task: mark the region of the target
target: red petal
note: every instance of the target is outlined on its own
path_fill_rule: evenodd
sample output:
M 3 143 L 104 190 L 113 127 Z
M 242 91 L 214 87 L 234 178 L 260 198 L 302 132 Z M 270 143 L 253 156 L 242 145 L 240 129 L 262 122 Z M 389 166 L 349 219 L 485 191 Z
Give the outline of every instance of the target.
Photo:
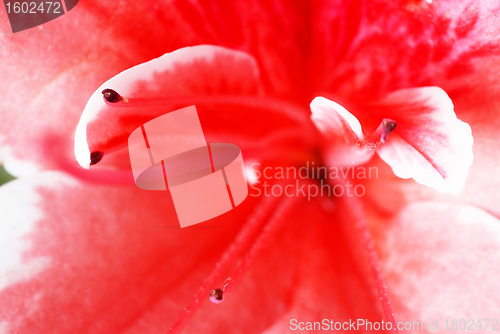
M 179 229 L 168 193 L 149 192 L 132 187 L 105 187 L 74 182 L 59 173 L 46 172 L 16 180 L 0 188 L 0 204 L 3 215 L 9 217 L 9 225 L 3 225 L 2 236 L 9 232 L 12 239 L 21 245 L 6 249 L 9 261 L 2 261 L 1 275 L 15 274 L 0 293 L 0 323 L 6 321 L 10 331 L 73 333 L 78 332 L 111 333 L 164 333 L 180 313 L 234 235 L 240 221 L 255 207 L 259 199 L 250 198 L 231 212 L 193 228 Z M 370 319 L 380 318 L 379 302 L 365 260 L 355 238 L 351 238 L 349 222 L 342 220 L 342 208 L 335 222 L 314 203 L 303 201 L 307 204 L 297 206 L 271 246 L 260 255 L 248 274 L 223 304 L 213 305 L 206 295 L 204 304 L 186 328 L 186 333 L 221 333 L 225 327 L 242 332 L 250 326 L 262 332 L 288 311 L 295 316 L 331 316 L 332 309 L 340 318 L 366 317 Z M 303 223 L 308 219 L 315 222 L 314 229 Z
M 162 193 L 143 191 L 135 187 L 111 187 L 77 183 L 58 173 L 47 172 L 16 180 L 0 188 L 1 210 L 8 223 L 2 225 L 2 236 L 10 236 L 10 243 L 2 243 L 8 259 L 0 265 L 2 281 L 0 323 L 7 320 L 11 331 L 72 333 L 77 332 L 107 332 L 120 333 L 131 327 L 146 312 L 162 304 L 161 321 L 151 325 L 165 330 L 181 310 L 180 303 L 190 298 L 224 247 L 233 235 L 237 225 L 228 225 L 228 221 L 235 221 L 235 211 L 192 229 L 180 229 L 173 206 L 167 192 Z M 238 207 L 238 213 L 245 216 L 254 204 L 250 199 Z
M 498 36 L 500 5 L 495 1 L 473 1 L 469 0 L 441 1 L 408 0 L 392 1 L 377 0 L 373 1 L 356 0 L 348 2 L 340 1 L 325 1 L 315 3 L 313 26 L 314 61 L 311 75 L 320 92 L 326 91 L 342 95 L 353 95 L 364 98 L 368 95 L 383 95 L 402 88 L 425 86 L 439 86 L 446 90 L 454 100 L 460 94 L 468 94 L 472 91 L 481 92 L 491 97 L 498 93 L 495 76 L 498 71 L 497 57 L 500 43 Z
M 391 94 L 370 111 L 375 116 L 384 116 L 395 120 L 397 124 L 396 130 L 390 135 L 387 143 L 378 147 L 377 152 L 380 157 L 392 167 L 394 173 L 401 178 L 413 178 L 419 183 L 429 186 L 443 193 L 459 194 L 464 187 L 473 158 L 472 147 L 473 141 L 470 126 L 457 118 L 453 110 L 453 104 L 447 95 L 442 89 L 435 87 L 425 87 L 423 88 L 401 90 Z
M 0 85 L 0 120 L 1 143 L 9 149 L 4 154 L 10 172 L 19 175 L 32 172 L 35 164 L 39 168 L 47 167 L 46 163 L 51 157 L 40 157 L 37 142 L 48 133 L 64 137 L 70 142 L 76 125 L 87 100 L 98 85 L 120 71 L 186 45 L 190 45 L 198 41 L 182 17 L 173 10 L 170 4 L 167 9 L 159 8 L 158 12 L 151 5 L 130 4 L 126 6 L 103 5 L 98 1 L 80 1 L 77 7 L 66 15 L 41 26 L 15 34 L 9 33 L 10 29 L 6 14 L 2 15 L 0 41 L 0 57 L 2 61 L 0 68 L 0 76 L 5 84 Z M 16 160 L 22 160 L 28 168 L 19 165 Z
M 297 39 L 305 41 L 307 18 L 302 4 L 257 2 L 251 4 L 227 1 L 218 4 L 180 1 L 162 3 L 132 4 L 126 6 L 104 5 L 100 2 L 91 0 L 79 3 L 75 10 L 42 26 L 14 34 L 6 33 L 0 35 L 2 65 L 0 69 L 0 77 L 9 84 L 0 86 L 0 95 L 4 97 L 0 102 L 0 123 L 1 143 L 9 146 L 10 150 L 1 153 L 0 160 L 8 159 L 10 167 L 13 157 L 34 163 L 40 168 L 46 167 L 47 157 L 39 157 L 39 147 L 33 144 L 49 133 L 70 139 L 86 102 L 97 86 L 117 73 L 131 67 L 182 47 L 199 44 L 210 43 L 241 50 L 253 54 L 264 73 L 264 85 L 269 93 L 289 96 L 296 100 L 308 101 L 303 97 L 309 95 L 302 65 L 306 61 L 304 49 L 298 46 Z M 0 22 L 2 32 L 11 30 L 5 14 Z M 17 165 L 8 169 L 17 175 L 24 174 Z M 295 89 L 299 83 L 302 89 Z

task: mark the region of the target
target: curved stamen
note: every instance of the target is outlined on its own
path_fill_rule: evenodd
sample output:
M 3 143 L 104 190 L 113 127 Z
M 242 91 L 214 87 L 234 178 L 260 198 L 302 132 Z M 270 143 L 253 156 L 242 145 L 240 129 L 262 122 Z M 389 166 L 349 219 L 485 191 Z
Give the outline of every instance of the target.
M 232 276 L 226 279 L 221 289 L 214 289 L 216 298 L 211 298 L 211 302 L 220 303 L 225 299 L 242 279 L 248 271 L 262 249 L 269 244 L 275 234 L 285 222 L 284 216 L 300 197 L 297 196 L 285 198 L 274 212 L 272 216 L 257 239 L 254 243 L 242 262 Z
M 197 291 L 192 300 L 169 330 L 167 334 L 172 334 L 179 333 L 185 326 L 200 306 L 208 292 L 218 278 L 235 262 L 238 255 L 254 236 L 265 222 L 265 219 L 275 206 L 280 197 L 271 197 L 263 198 L 262 204 L 258 205 L 256 210 L 254 211 L 238 233 L 235 239 L 223 254 L 208 277 L 204 281 Z
M 126 98 L 115 92 L 123 100 L 115 102 L 108 101 L 104 96 L 104 101 L 108 106 L 118 108 L 127 108 L 148 107 L 183 104 L 183 105 L 204 104 L 216 104 L 236 106 L 242 106 L 251 108 L 268 110 L 285 117 L 299 124 L 309 121 L 308 113 L 303 111 L 305 110 L 297 105 L 281 99 L 260 97 L 256 96 L 234 95 L 223 95 L 195 96 L 168 98 L 164 97 L 130 97 Z
M 398 333 L 397 325 L 390 301 L 382 272 L 380 267 L 380 263 L 375 249 L 373 239 L 369 230 L 367 222 L 363 214 L 364 210 L 361 204 L 356 196 L 341 196 L 341 197 L 347 208 L 350 216 L 354 219 L 356 228 L 359 234 L 360 239 L 364 249 L 368 257 L 369 262 L 375 281 L 386 320 L 387 321 L 392 323 L 392 333 Z M 341 178 L 340 181 L 343 187 L 347 187 L 346 180 Z

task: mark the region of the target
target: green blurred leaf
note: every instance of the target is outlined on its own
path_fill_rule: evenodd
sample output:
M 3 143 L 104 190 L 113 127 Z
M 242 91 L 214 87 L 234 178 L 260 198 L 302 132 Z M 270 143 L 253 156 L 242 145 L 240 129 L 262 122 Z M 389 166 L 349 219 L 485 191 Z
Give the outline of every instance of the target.
M 15 177 L 9 174 L 5 169 L 3 165 L 0 165 L 0 185 L 2 185 L 14 179 L 15 179 Z

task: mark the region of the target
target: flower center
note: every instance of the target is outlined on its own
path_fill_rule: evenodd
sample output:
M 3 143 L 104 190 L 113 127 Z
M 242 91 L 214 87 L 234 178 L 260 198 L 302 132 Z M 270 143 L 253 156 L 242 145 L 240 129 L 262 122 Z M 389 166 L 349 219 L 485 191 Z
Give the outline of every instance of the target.
M 278 230 L 284 225 L 286 215 L 299 201 L 300 197 L 281 197 L 271 196 L 263 199 L 262 205 L 257 206 L 256 210 L 250 217 L 209 275 L 198 289 L 193 299 L 169 330 L 169 334 L 179 333 L 185 326 L 204 300 L 203 296 L 209 296 L 211 301 L 218 304 L 224 301 L 247 273 L 257 257 L 273 238 Z M 120 108 L 146 107 L 183 104 L 219 104 L 264 109 L 269 112 L 280 115 L 304 127 L 312 127 L 309 117 L 300 107 L 283 100 L 271 98 L 257 98 L 253 96 L 240 96 L 222 95 L 179 97 L 172 98 L 156 97 L 124 97 L 114 90 L 107 88 L 102 91 L 104 101 L 109 107 Z M 376 281 L 385 315 L 387 320 L 394 323 L 394 318 L 382 277 L 377 257 L 373 247 L 373 243 L 361 211 L 360 204 L 346 197 L 346 205 L 354 219 L 360 235 L 363 246 L 368 255 L 370 264 Z M 396 127 L 396 122 L 390 119 L 384 119 L 380 125 L 370 137 L 359 143 L 360 146 L 374 148 L 387 141 L 389 135 Z M 252 239 L 255 240 L 233 273 L 223 283 L 220 288 L 212 288 L 216 281 L 230 268 L 231 264 L 238 261 L 239 255 Z M 91 165 L 99 162 L 103 156 L 103 152 L 97 151 L 91 154 Z M 270 213 L 270 218 L 266 219 Z

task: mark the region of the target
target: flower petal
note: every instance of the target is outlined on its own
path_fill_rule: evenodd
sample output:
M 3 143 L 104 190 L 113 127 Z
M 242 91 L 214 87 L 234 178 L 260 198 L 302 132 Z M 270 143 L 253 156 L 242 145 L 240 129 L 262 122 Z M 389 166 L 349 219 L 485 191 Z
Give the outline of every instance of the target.
M 412 178 L 418 182 L 444 193 L 459 194 L 464 186 L 473 158 L 472 147 L 473 141 L 470 126 L 457 118 L 451 100 L 443 90 L 437 87 L 421 87 L 423 88 L 405 89 L 394 92 L 381 99 L 371 102 L 354 103 L 350 105 L 368 129 L 376 132 L 366 140 L 362 132 L 360 123 L 356 117 L 339 104 L 321 97 L 315 98 L 311 104 L 312 118 L 313 122 L 326 138 L 327 143 L 324 149 L 326 162 L 332 166 L 343 165 L 357 165 L 367 162 L 375 152 L 388 164 L 392 167 L 394 174 L 401 178 Z M 376 123 L 384 125 L 386 119 L 394 120 L 396 127 L 389 132 L 388 139 L 374 145 L 370 144 L 378 134 L 380 127 L 375 131 Z
M 352 139 L 363 140 L 364 136 L 358 119 L 343 107 L 340 105 L 323 97 L 316 97 L 311 103 L 310 107 L 312 112 L 311 118 L 319 130 L 325 135 L 335 137 L 333 136 L 348 137 L 352 142 Z
M 313 229 L 291 225 L 295 230 L 291 245 L 282 248 L 288 253 L 281 255 L 284 261 L 291 261 L 287 258 L 292 256 L 297 267 L 292 273 L 294 280 L 292 289 L 287 297 L 288 302 L 286 311 L 263 333 L 269 334 L 288 333 L 300 322 L 320 322 L 324 319 L 328 319 L 329 326 L 331 320 L 342 323 L 357 319 L 367 319 L 372 322 L 379 321 L 383 318 L 383 314 L 380 301 L 366 254 L 360 244 L 358 234 L 350 217 L 346 215 L 347 209 L 342 203 L 336 202 L 333 211 L 327 212 L 318 207 L 319 201 L 314 201 L 308 206 L 302 206 L 297 214 L 297 218 L 315 222 Z M 294 244 L 300 234 L 300 246 L 297 250 Z M 302 328 L 307 327 L 303 323 Z
M 472 145 L 473 139 L 470 126 L 457 118 L 453 110 L 453 104 L 445 92 L 437 87 L 425 87 L 414 89 L 405 89 L 392 93 L 370 110 L 376 116 L 383 115 L 395 120 L 398 128 L 389 136 L 387 143 L 378 147 L 377 152 L 380 157 L 392 167 L 394 173 L 400 178 L 412 178 L 417 182 L 433 188 L 443 193 L 459 194 L 465 184 L 469 169 L 473 161 Z
M 84 332 L 105 333 L 120 333 L 134 326 L 144 313 L 161 304 L 155 332 L 165 332 L 212 267 L 220 254 L 231 239 L 239 225 L 229 223 L 247 215 L 256 202 L 249 199 L 227 214 L 191 229 L 180 229 L 173 206 L 167 192 L 147 192 L 134 187 L 111 187 L 80 183 L 59 172 L 43 172 L 32 176 L 20 178 L 0 188 L 0 210 L 7 221 L 0 226 L 2 242 L 0 252 L 5 255 L 0 266 L 0 305 L 0 324 L 7 321 L 9 332 L 66 333 Z
M 0 226 L 1 232 L 14 226 L 23 228 L 16 235 L 23 243 L 10 250 L 2 243 L 10 259 L 18 258 L 7 266 L 1 266 L 2 274 L 15 275 L 0 292 L 0 323 L 6 322 L 8 331 L 73 333 L 78 332 L 109 333 L 164 333 L 187 304 L 204 278 L 208 275 L 240 225 L 261 199 L 249 198 L 233 211 L 192 228 L 182 229 L 178 227 L 173 206 L 166 193 L 144 191 L 135 187 L 111 187 L 77 182 L 60 173 L 43 172 L 31 177 L 20 178 L 0 188 L 0 199 L 12 199 L 0 202 L 1 213 L 10 217 L 11 224 Z M 290 311 L 295 317 L 336 316 L 347 319 L 356 315 L 373 319 L 380 318 L 380 306 L 364 255 L 350 231 L 349 222 L 343 221 L 341 208 L 334 224 L 316 201 L 309 202 L 304 199 L 293 211 L 271 245 L 264 250 L 241 283 L 223 304 L 210 304 L 208 296 L 198 296 L 206 301 L 185 329 L 186 333 L 221 333 L 225 327 L 242 333 L 251 326 L 262 331 Z M 314 228 L 303 224 L 307 220 L 315 221 Z
M 317 90 L 360 97 L 384 95 L 392 91 L 408 87 L 439 86 L 446 90 L 454 100 L 458 95 L 480 92 L 492 98 L 500 91 L 495 75 L 498 71 L 498 53 L 500 42 L 498 32 L 499 24 L 500 4 L 495 1 L 475 1 L 471 0 L 439 1 L 410 0 L 392 1 L 377 0 L 369 1 L 356 0 L 348 2 L 342 1 L 327 1 L 315 3 L 313 26 L 314 64 L 311 75 L 316 79 Z
M 0 135 L 0 141 L 3 147 L 0 156 L 10 173 L 18 176 L 30 174 L 47 167 L 48 157 L 38 154 L 40 150 L 37 142 L 48 133 L 65 138 L 70 142 L 83 107 L 91 94 L 98 85 L 120 71 L 186 45 L 196 43 L 197 39 L 178 12 L 172 11 L 172 5 L 161 6 L 157 12 L 152 5 L 132 4 L 125 6 L 107 6 L 92 0 L 79 3 L 77 7 L 66 15 L 35 28 L 12 34 L 6 15 L 1 15 L 0 56 L 1 60 L 0 75 L 6 84 L 0 85 Z
M 275 136 L 286 129 L 302 127 L 306 118 L 305 114 L 274 106 L 272 102 L 261 100 L 263 93 L 258 69 L 254 58 L 245 53 L 214 46 L 202 45 L 180 49 L 143 64 L 138 65 L 119 74 L 102 84 L 93 94 L 84 110 L 75 135 L 75 155 L 82 166 L 88 169 L 91 153 L 97 151 L 107 153 L 124 147 L 130 133 L 144 123 L 158 116 L 185 106 L 196 105 L 203 129 L 207 140 L 226 138 L 230 143 L 248 145 L 254 139 L 257 145 L 265 135 Z M 101 92 L 105 89 L 112 89 L 132 102 L 128 103 L 119 102 L 128 107 L 117 107 L 105 101 Z M 139 103 L 134 107 L 133 98 L 140 98 L 144 103 Z M 289 132 L 288 136 L 299 138 L 302 134 Z M 153 101 L 156 105 L 147 105 L 148 101 Z
M 310 103 L 311 113 L 311 119 L 318 129 L 324 136 L 327 142 L 325 153 L 325 162 L 331 166 L 345 166 L 358 165 L 366 162 L 374 155 L 375 151 L 360 145 L 364 138 L 360 123 L 357 118 L 341 105 L 323 97 L 317 97 Z
M 498 284 L 500 253 L 500 221 L 484 211 L 472 206 L 433 201 L 413 203 L 406 207 L 390 222 L 384 223 L 384 228 L 380 229 L 380 237 L 376 243 L 381 253 L 381 261 L 386 275 L 387 283 L 398 321 L 422 321 L 427 329 L 429 320 L 439 319 L 439 328 L 445 328 L 443 322 L 447 319 L 474 319 L 474 322 L 500 313 L 500 299 L 496 297 L 500 292 Z
M 173 1 L 122 6 L 103 5 L 101 1 L 89 0 L 81 3 L 68 14 L 38 27 L 17 34 L 5 33 L 0 34 L 0 56 L 2 60 L 0 75 L 6 84 L 0 86 L 0 95 L 4 97 L 0 101 L 0 144 L 8 147 L 0 153 L 0 161 L 6 162 L 8 170 L 15 175 L 30 174 L 36 170 L 51 168 L 45 164 L 49 159 L 39 154 L 40 149 L 35 143 L 49 133 L 66 138 L 71 144 L 75 126 L 89 97 L 100 84 L 123 70 L 186 46 L 209 43 L 244 51 L 254 56 L 263 72 L 264 83 L 268 92 L 282 96 L 289 96 L 296 100 L 307 101 L 309 94 L 302 64 L 306 61 L 306 53 L 297 40 L 307 40 L 305 36 L 307 21 L 302 4 L 278 2 L 271 5 L 267 2 L 241 3 L 226 1 L 216 4 L 194 1 Z M 1 31 L 11 31 L 5 14 L 0 21 Z M 19 162 L 13 159 L 31 162 L 18 170 Z M 307 118 L 307 108 L 303 108 L 303 115 Z M 295 89 L 299 83 L 301 89 Z
M 247 54 L 214 46 L 197 46 L 185 48 L 166 54 L 161 57 L 131 68 L 115 76 L 101 85 L 93 94 L 89 100 L 83 112 L 75 134 L 75 154 L 79 163 L 87 169 L 90 163 L 90 153 L 97 151 L 105 152 L 123 143 L 131 132 L 148 120 L 172 110 L 172 106 L 168 104 L 157 107 L 147 107 L 123 108 L 110 107 L 104 100 L 102 92 L 105 89 L 113 89 L 123 96 L 130 98 L 161 98 L 190 97 L 194 95 L 226 94 L 230 93 L 237 94 L 257 95 L 259 91 L 259 73 L 254 59 Z

